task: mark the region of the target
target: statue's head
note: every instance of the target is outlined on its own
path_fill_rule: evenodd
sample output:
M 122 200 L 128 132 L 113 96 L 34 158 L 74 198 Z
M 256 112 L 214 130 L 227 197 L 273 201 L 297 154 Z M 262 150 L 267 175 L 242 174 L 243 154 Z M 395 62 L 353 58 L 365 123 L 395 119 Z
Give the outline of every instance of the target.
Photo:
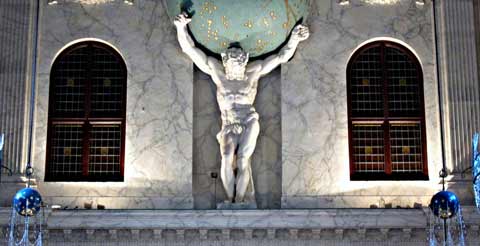
M 247 53 L 240 47 L 231 46 L 231 47 L 227 49 L 225 53 L 221 53 L 223 65 L 224 65 L 226 76 L 228 80 L 245 80 L 245 72 L 249 57 L 249 54 Z

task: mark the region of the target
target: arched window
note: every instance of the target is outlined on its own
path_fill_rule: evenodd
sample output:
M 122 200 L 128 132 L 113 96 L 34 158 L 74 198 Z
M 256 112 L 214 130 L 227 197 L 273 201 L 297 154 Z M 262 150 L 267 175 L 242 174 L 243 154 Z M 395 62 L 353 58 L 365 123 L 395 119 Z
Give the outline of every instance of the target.
M 54 62 L 50 76 L 49 113 L 48 125 L 46 166 L 45 181 L 123 181 L 123 173 L 126 105 L 126 91 L 127 73 L 126 66 L 122 58 L 114 49 L 100 42 L 87 41 L 75 44 L 63 51 Z
M 351 180 L 428 180 L 423 88 L 423 79 L 421 66 L 414 54 L 406 48 L 396 43 L 384 41 L 378 41 L 363 46 L 352 56 L 347 69 L 348 116 L 349 132 L 350 170 Z

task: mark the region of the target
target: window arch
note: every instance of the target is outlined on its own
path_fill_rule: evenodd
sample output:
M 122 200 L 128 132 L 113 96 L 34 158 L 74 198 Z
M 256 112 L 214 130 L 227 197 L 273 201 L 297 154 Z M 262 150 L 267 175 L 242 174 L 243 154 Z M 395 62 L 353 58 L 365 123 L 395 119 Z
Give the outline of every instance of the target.
M 122 58 L 112 47 L 100 42 L 84 41 L 73 45 L 61 52 L 53 63 L 50 76 L 49 109 L 45 181 L 123 181 L 125 134 L 126 102 L 127 68 Z
M 351 180 L 428 180 L 423 87 L 423 73 L 419 61 L 411 51 L 396 43 L 388 41 L 376 41 L 363 46 L 354 53 L 349 62 L 347 69 L 348 122 L 349 130 L 350 172 Z

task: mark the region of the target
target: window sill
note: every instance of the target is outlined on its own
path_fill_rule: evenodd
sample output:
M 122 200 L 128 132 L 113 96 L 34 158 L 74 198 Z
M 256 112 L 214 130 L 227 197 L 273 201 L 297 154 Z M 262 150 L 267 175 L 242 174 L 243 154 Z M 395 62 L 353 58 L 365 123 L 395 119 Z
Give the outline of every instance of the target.
M 50 177 L 46 176 L 44 182 L 122 182 L 124 181 L 124 177 L 116 176 L 104 176 L 98 177 L 100 176 L 86 177 L 63 177 L 59 178 L 55 177 Z
M 428 176 L 423 173 L 393 173 L 390 175 L 388 175 L 384 173 L 355 173 L 350 175 L 350 180 L 353 181 L 427 181 L 429 180 Z

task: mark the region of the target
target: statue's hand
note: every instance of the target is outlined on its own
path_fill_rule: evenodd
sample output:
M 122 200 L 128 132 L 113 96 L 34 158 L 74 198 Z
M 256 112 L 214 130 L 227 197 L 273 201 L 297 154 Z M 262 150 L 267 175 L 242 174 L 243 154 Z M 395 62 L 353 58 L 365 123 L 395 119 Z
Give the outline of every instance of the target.
M 296 26 L 295 26 L 292 32 L 291 38 L 298 41 L 302 41 L 306 40 L 309 36 L 310 34 L 309 29 L 307 26 L 300 24 Z
M 180 27 L 184 27 L 189 23 L 191 22 L 191 18 L 189 18 L 186 12 L 183 12 L 181 13 L 175 17 L 174 22 L 175 26 Z

